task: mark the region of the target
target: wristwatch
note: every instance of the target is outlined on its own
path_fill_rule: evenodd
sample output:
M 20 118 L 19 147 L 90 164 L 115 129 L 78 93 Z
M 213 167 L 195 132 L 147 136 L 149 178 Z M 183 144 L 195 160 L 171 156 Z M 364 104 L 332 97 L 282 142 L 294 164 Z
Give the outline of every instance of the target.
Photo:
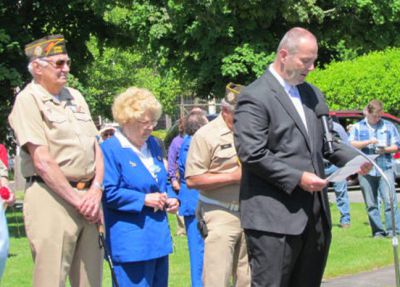
M 104 185 L 103 184 L 96 181 L 94 181 L 93 184 L 93 186 L 97 188 L 102 191 L 104 191 Z

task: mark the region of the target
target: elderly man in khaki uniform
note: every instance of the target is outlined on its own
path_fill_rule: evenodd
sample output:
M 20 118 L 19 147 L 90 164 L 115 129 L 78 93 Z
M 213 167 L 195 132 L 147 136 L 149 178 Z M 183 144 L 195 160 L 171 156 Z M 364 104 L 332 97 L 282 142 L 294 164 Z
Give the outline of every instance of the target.
M 245 239 L 239 217 L 239 185 L 241 177 L 241 168 L 236 153 L 233 140 L 233 115 L 236 102 L 241 86 L 232 84 L 228 84 L 225 97 L 221 102 L 222 111 L 217 118 L 201 128 L 194 135 L 190 146 L 186 163 L 185 177 L 190 188 L 194 188 L 200 190 L 198 209 L 197 213 L 203 215 L 199 222 L 205 222 L 208 233 L 205 238 L 205 244 L 203 270 L 203 283 L 205 287 L 219 286 L 217 287 L 229 286 L 233 276 L 234 286 L 241 287 L 250 286 L 250 276 Z
M 35 265 L 33 275 L 33 286 L 44 287 L 64 286 L 68 274 L 72 286 L 101 286 L 102 270 L 102 252 L 99 248 L 97 226 L 101 216 L 100 204 L 102 195 L 103 163 L 101 151 L 96 141 L 97 131 L 84 98 L 77 90 L 65 87 L 70 69 L 70 60 L 67 53 L 63 36 L 53 34 L 25 46 L 25 52 L 29 59 L 29 70 L 34 80 L 17 95 L 13 109 L 9 117 L 9 122 L 15 133 L 18 143 L 21 147 L 22 173 L 27 181 L 24 203 L 24 215 L 26 231 L 30 243 Z

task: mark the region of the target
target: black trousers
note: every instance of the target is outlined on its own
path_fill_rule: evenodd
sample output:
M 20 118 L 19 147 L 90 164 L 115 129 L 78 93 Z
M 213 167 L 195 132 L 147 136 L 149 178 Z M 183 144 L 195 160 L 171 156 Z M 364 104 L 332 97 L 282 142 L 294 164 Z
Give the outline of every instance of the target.
M 251 287 L 315 287 L 320 286 L 327 259 L 331 237 L 331 233 L 326 220 L 320 217 L 316 219 L 311 215 L 308 223 L 301 235 L 288 235 L 248 229 L 244 229 L 246 237 L 252 279 Z

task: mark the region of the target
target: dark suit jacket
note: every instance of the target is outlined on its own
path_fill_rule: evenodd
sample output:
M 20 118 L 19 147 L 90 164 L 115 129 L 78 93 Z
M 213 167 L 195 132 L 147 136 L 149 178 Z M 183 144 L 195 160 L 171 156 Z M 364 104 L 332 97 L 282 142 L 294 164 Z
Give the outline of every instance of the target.
M 293 104 L 283 88 L 271 73 L 267 70 L 265 74 L 244 89 L 239 97 L 234 119 L 235 137 L 235 143 L 238 155 L 242 163 L 242 176 L 240 198 L 241 223 L 243 228 L 284 234 L 297 235 L 302 233 L 312 212 L 313 199 L 314 195 L 301 189 L 298 185 L 303 172 L 308 171 L 324 178 L 323 157 L 323 148 L 324 144 L 322 123 L 315 113 L 316 105 L 325 105 L 322 93 L 312 85 L 305 83 L 297 86 L 302 100 L 308 128 L 308 133 Z M 341 166 L 357 154 L 349 148 L 340 144 L 334 144 L 334 154 L 328 159 L 336 165 Z M 330 226 L 330 213 L 326 190 L 318 195 L 323 215 Z

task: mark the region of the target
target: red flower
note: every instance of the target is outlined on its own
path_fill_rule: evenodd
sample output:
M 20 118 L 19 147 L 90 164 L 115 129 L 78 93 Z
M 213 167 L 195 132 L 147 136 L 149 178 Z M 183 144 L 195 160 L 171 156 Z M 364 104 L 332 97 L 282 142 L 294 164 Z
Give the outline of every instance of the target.
M 3 186 L 3 187 L 0 188 L 0 197 L 5 200 L 8 200 L 10 196 L 10 192 L 8 188 Z

